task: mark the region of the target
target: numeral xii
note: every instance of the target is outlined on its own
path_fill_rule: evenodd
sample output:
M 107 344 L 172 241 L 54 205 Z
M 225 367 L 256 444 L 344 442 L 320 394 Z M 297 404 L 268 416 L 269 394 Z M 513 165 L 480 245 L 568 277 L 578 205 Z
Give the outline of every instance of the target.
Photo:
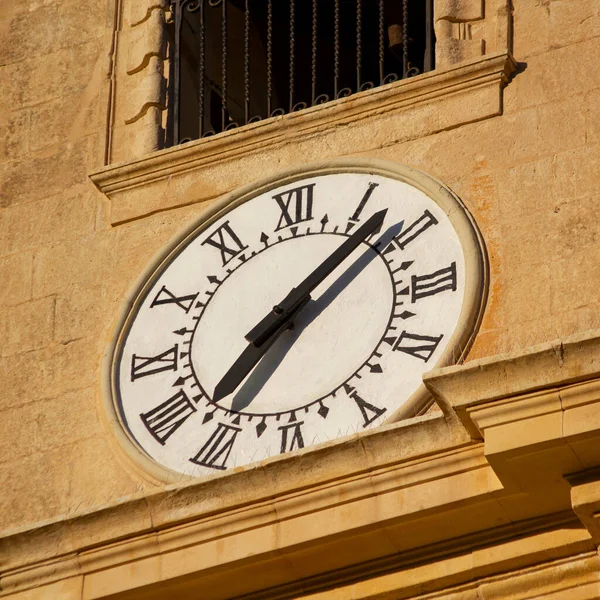
M 296 225 L 301 222 L 312 220 L 313 199 L 314 189 L 316 184 L 313 183 L 288 190 L 274 195 L 273 197 L 281 211 L 275 231 L 288 227 Z

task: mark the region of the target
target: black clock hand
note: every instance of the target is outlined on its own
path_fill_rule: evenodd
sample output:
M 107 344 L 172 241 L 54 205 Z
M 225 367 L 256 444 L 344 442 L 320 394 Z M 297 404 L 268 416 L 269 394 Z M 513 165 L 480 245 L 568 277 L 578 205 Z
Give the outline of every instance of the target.
M 212 398 L 213 402 L 217 402 L 234 391 L 257 364 L 277 339 L 292 325 L 292 321 L 310 300 L 310 296 L 307 296 L 293 311 L 288 314 L 286 318 L 272 334 L 259 346 L 253 343 L 249 343 L 246 348 L 221 379 L 216 386 Z
M 387 210 L 385 209 L 374 214 L 346 240 L 297 287 L 293 288 L 283 300 L 245 336 L 247 340 L 259 348 L 281 324 L 287 322 L 291 313 L 295 311 L 300 304 L 310 298 L 310 293 L 370 235 L 379 228 L 383 223 Z

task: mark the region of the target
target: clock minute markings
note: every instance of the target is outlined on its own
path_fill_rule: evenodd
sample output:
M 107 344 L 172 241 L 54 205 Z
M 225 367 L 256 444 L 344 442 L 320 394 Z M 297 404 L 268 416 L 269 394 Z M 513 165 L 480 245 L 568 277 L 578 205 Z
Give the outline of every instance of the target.
M 221 255 L 223 266 L 227 265 L 231 260 L 239 256 L 242 257 L 242 252 L 248 248 L 234 231 L 227 220 L 200 244 L 205 245 L 207 244 L 219 250 Z
M 368 187 L 360 202 L 352 216 L 349 218 L 349 222 L 347 223 L 345 233 L 348 233 L 360 220 L 360 216 L 362 212 L 373 192 L 375 188 L 379 186 L 379 183 L 370 182 Z

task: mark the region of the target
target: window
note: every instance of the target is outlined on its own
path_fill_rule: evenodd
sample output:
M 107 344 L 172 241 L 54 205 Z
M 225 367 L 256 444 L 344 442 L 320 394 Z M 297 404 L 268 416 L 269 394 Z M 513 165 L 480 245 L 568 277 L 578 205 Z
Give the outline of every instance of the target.
M 263 119 L 299 110 L 431 70 L 434 65 L 433 0 L 174 0 L 169 28 L 170 56 L 168 146 L 217 133 Z

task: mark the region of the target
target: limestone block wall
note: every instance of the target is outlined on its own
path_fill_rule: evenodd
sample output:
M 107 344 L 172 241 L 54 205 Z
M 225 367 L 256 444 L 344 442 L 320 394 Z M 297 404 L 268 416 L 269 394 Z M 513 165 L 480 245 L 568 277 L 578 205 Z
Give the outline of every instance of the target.
M 438 19 L 439 58 L 460 62 L 485 51 L 501 51 L 499 40 L 512 27 L 511 47 L 519 69 L 503 92 L 503 114 L 423 135 L 417 132 L 399 141 L 379 132 L 371 141 L 348 124 L 333 137 L 314 135 L 292 142 L 265 161 L 259 148 L 247 156 L 224 157 L 213 170 L 198 174 L 198 186 L 207 191 L 201 201 L 111 225 L 109 201 L 87 177 L 117 155 L 123 160 L 134 143 L 156 134 L 161 108 L 162 72 L 153 66 L 162 50 L 147 54 L 131 39 L 126 62 L 118 65 L 156 94 L 150 103 L 126 102 L 113 112 L 115 93 L 137 93 L 119 85 L 113 62 L 118 31 L 129 17 L 114 0 L 84 3 L 67 0 L 25 0 L 0 3 L 0 424 L 0 532 L 28 528 L 34 524 L 95 510 L 145 492 L 157 485 L 130 469 L 101 418 L 100 363 L 124 297 L 150 258 L 185 225 L 209 207 L 213 197 L 278 169 L 336 156 L 372 156 L 409 164 L 440 178 L 462 197 L 478 222 L 489 250 L 491 273 L 490 297 L 482 326 L 469 360 L 528 346 L 600 326 L 600 250 L 598 221 L 600 145 L 600 7 L 597 0 L 515 0 L 512 15 L 489 2 L 483 15 L 449 12 Z M 141 2 L 141 16 L 135 23 L 144 28 L 142 39 L 156 34 L 163 5 Z M 481 22 L 496 13 L 504 17 L 489 21 L 486 27 L 497 27 L 497 37 L 479 35 Z M 125 135 L 124 122 L 143 123 L 133 136 Z M 353 152 L 358 134 L 362 149 Z

